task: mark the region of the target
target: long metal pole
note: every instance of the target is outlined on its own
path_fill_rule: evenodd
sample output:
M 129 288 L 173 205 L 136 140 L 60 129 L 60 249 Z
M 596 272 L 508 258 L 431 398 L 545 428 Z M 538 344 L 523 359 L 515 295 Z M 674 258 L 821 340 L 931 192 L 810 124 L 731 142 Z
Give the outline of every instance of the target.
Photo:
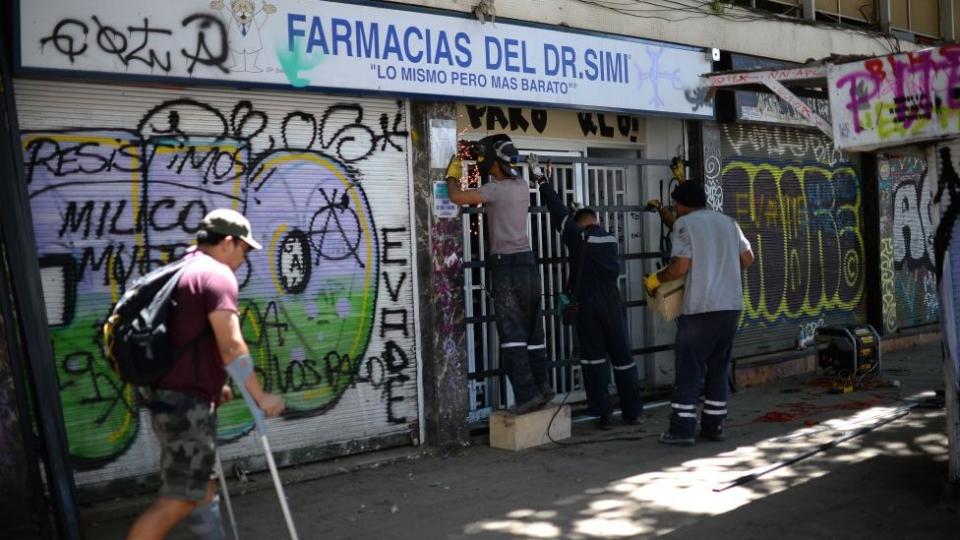
M 815 447 L 789 459 L 777 462 L 759 470 L 740 477 L 730 482 L 713 490 L 719 492 L 751 482 L 769 473 L 801 461 L 819 453 L 839 445 L 846 441 L 853 439 L 909 414 L 910 410 L 918 404 L 913 403 L 898 409 L 873 425 L 863 427 L 847 432 L 843 435 Z
M 232 503 L 230 498 L 219 452 L 215 452 L 215 467 L 224 501 L 227 509 L 228 518 L 231 526 L 234 540 L 239 540 L 239 534 L 234 512 L 232 507 Z
M 250 411 L 254 421 L 273 481 L 290 536 L 291 540 L 298 540 L 298 534 L 295 527 L 285 494 L 272 453 L 268 440 L 266 424 L 264 414 L 253 398 L 243 382 L 238 382 L 238 386 L 242 396 Z
M 267 437 L 265 433 L 261 433 L 260 437 L 267 461 L 282 510 L 288 529 L 291 540 L 298 540 L 298 536 L 283 488 Z

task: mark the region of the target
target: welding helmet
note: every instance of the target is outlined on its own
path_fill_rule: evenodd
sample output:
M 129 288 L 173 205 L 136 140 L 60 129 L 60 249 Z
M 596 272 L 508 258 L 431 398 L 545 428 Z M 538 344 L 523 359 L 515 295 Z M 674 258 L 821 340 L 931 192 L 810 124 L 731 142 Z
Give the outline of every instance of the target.
M 520 172 L 516 165 L 518 161 L 518 152 L 509 136 L 504 134 L 497 134 L 480 139 L 477 144 L 477 165 L 481 179 L 485 180 L 489 174 L 494 162 L 499 162 L 501 170 L 508 176 L 513 177 L 519 176 Z

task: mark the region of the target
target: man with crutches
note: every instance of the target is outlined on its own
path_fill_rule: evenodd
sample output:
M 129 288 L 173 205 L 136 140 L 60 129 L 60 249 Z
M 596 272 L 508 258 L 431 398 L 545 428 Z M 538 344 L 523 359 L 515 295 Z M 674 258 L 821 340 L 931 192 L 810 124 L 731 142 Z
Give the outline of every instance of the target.
M 185 256 L 191 259 L 178 281 L 167 323 L 171 342 L 181 353 L 171 369 L 149 389 L 147 407 L 151 411 L 153 427 L 161 446 L 161 486 L 158 498 L 133 524 L 127 539 L 162 539 L 183 520 L 197 538 L 224 539 L 215 482 L 211 479 L 216 461 L 216 406 L 233 397 L 226 380 L 228 372 L 241 389 L 251 409 L 260 436 L 268 453 L 268 463 L 272 464 L 261 415 L 276 416 L 285 410 L 282 398 L 264 391 L 253 373 L 253 363 L 241 331 L 238 313 L 238 284 L 234 273 L 243 264 L 247 251 L 262 248 L 253 238 L 249 221 L 234 210 L 216 209 L 204 217 L 197 235 L 197 248 Z

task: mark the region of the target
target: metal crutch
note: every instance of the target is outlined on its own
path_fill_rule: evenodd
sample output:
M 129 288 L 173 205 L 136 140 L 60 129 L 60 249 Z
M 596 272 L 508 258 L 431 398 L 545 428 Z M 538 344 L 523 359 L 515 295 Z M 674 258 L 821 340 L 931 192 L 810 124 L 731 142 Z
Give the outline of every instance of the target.
M 239 540 L 239 535 L 237 525 L 230 498 L 223 470 L 221 459 L 218 450 L 215 453 L 215 471 L 218 477 L 221 491 L 226 505 L 228 517 L 232 531 L 234 540 Z
M 264 450 L 265 455 L 288 529 L 291 540 L 298 540 L 298 536 L 287 501 L 269 443 L 267 435 L 267 431 L 264 413 L 259 407 L 253 399 L 245 385 L 241 382 L 238 386 L 245 402 L 250 410 L 262 446 Z

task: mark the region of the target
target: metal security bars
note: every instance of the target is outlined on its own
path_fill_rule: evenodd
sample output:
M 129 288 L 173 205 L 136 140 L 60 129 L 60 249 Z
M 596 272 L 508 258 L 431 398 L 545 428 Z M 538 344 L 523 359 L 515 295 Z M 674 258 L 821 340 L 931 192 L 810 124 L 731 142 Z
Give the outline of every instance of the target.
M 657 260 L 663 255 L 658 251 L 644 252 L 640 199 L 640 164 L 653 164 L 650 160 L 624 159 L 590 159 L 577 152 L 550 155 L 554 162 L 553 186 L 567 204 L 575 202 L 594 208 L 603 225 L 617 238 L 625 262 L 619 284 L 627 310 L 627 325 L 631 330 L 633 353 L 638 357 L 670 347 L 643 347 L 642 310 L 645 305 L 641 282 L 645 260 Z M 466 303 L 466 332 L 471 422 L 482 422 L 492 410 L 513 404 L 513 394 L 500 361 L 492 298 L 489 292 L 490 271 L 486 264 L 487 255 L 485 214 L 483 208 L 464 208 L 461 218 L 464 248 L 464 291 Z M 528 231 L 539 268 L 542 287 L 541 309 L 549 358 L 551 362 L 550 379 L 559 394 L 569 393 L 568 402 L 583 401 L 584 397 L 574 328 L 563 324 L 557 309 L 559 294 L 563 291 L 569 272 L 566 250 L 537 191 L 530 189 L 531 204 Z M 521 168 L 524 179 L 530 178 L 525 164 Z M 464 161 L 470 171 L 473 164 Z

